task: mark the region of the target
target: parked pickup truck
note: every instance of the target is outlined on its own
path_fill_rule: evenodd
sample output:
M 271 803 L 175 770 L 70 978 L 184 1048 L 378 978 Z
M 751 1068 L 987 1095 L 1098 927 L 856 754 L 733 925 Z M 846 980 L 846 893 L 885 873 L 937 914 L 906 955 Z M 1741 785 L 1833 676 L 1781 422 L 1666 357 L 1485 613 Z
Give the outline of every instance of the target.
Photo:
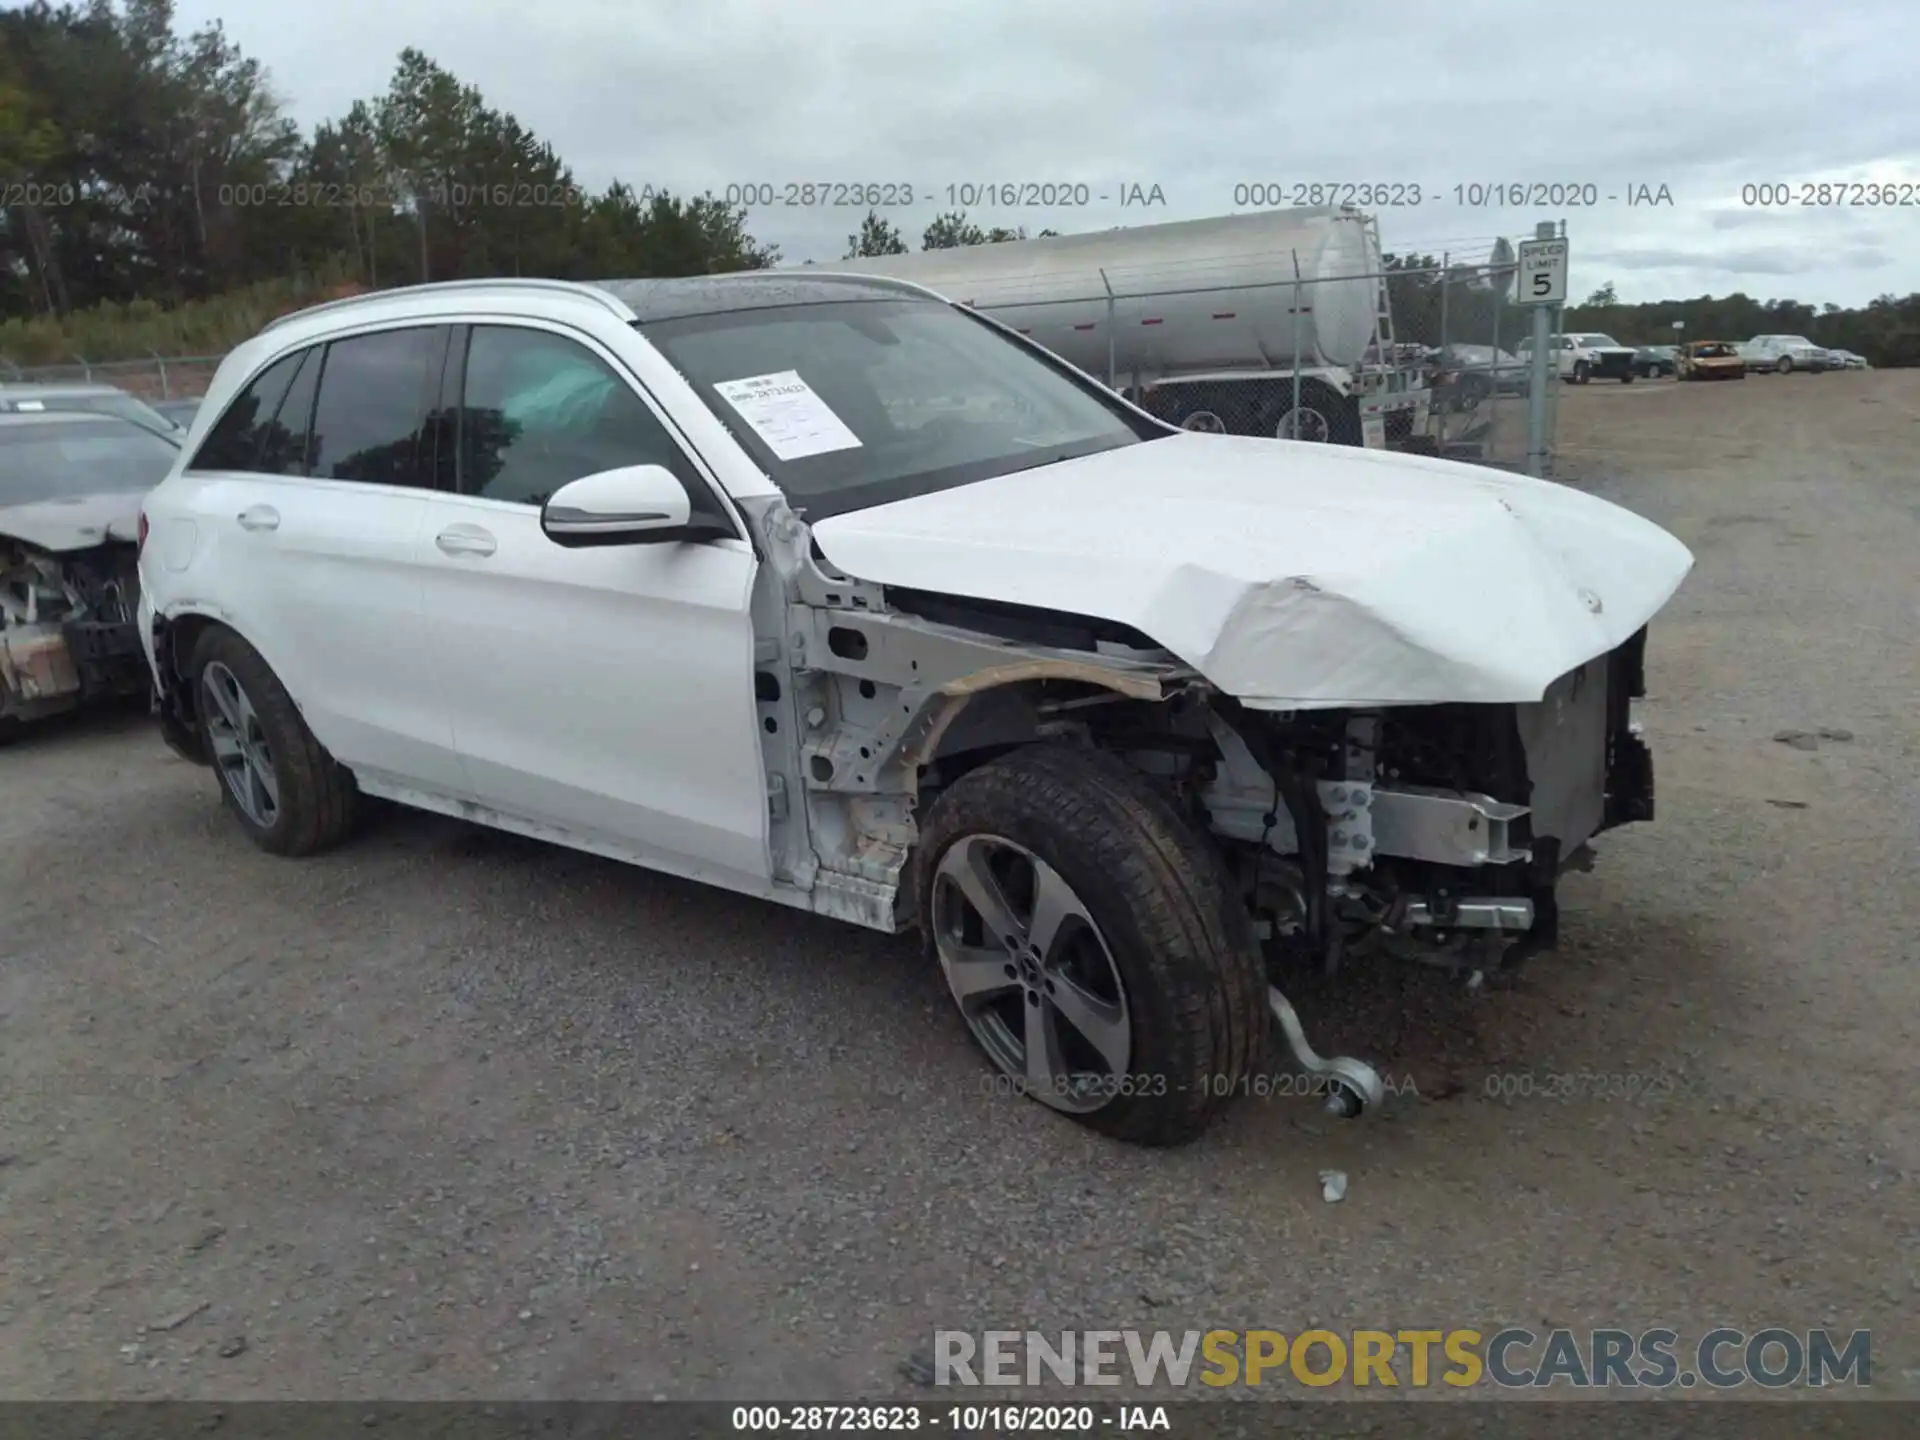
M 1586 333 L 1551 336 L 1549 343 L 1556 375 L 1564 380 L 1584 385 L 1596 377 L 1631 383 L 1635 377 L 1636 352 L 1632 347 L 1622 346 L 1605 334 Z M 1524 337 L 1515 349 L 1521 359 L 1531 358 L 1531 337 Z
M 308 855 L 348 839 L 363 798 L 379 797 L 622 860 L 881 932 L 910 932 L 1005 1088 L 1130 1142 L 1191 1140 L 1265 1068 L 1273 1035 L 1344 1116 L 1385 1098 L 1373 1065 L 1315 1053 L 1281 987 L 1405 954 L 1474 982 L 1552 944 L 1559 877 L 1589 864 L 1595 836 L 1653 816 L 1653 763 L 1631 709 L 1644 689 L 1647 628 L 1693 565 L 1686 546 L 1649 520 L 1574 488 L 1434 458 L 1174 428 L 995 319 L 898 278 L 766 273 L 677 279 L 460 281 L 342 300 L 279 319 L 222 360 L 187 455 L 143 504 L 140 621 L 168 743 L 205 765 L 235 826 L 269 854 Z

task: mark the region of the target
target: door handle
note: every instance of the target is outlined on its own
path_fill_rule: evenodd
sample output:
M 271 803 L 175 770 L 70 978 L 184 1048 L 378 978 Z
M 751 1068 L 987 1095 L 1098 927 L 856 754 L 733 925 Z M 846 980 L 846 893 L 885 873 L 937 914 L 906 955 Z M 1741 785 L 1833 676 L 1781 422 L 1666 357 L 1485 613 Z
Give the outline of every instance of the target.
M 495 552 L 498 543 L 493 535 L 479 526 L 460 524 L 451 526 L 436 536 L 435 545 L 446 555 L 489 556 Z
M 242 528 L 251 531 L 271 531 L 277 529 L 280 518 L 278 511 L 273 506 L 261 504 L 249 507 L 237 516 L 237 521 Z

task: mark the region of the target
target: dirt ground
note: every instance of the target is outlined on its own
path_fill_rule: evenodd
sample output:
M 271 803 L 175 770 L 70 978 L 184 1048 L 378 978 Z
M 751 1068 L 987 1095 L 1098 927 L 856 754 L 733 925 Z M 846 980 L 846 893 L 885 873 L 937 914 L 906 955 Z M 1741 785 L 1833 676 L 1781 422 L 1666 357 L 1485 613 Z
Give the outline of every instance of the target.
M 108 717 L 48 729 L 0 756 L 0 1394 L 10 1398 L 814 1398 L 925 1394 L 912 1377 L 937 1328 L 1477 1327 L 1872 1328 L 1875 1391 L 1920 1395 L 1920 901 L 1920 477 L 1920 371 L 1568 389 L 1559 412 L 1560 476 L 1657 518 L 1694 548 L 1698 568 L 1653 631 L 1644 719 L 1658 764 L 1659 819 L 1605 838 L 1596 871 L 1566 882 L 1562 950 L 1534 961 L 1517 988 L 1473 994 L 1427 970 L 1366 973 L 1300 998 L 1317 1036 L 1414 1085 L 1376 1121 L 1341 1126 L 1298 1099 L 1247 1100 L 1201 1144 L 1169 1153 L 1115 1147 L 1029 1103 L 995 1098 L 940 985 L 907 944 L 451 821 L 397 814 L 329 857 L 288 863 L 253 852 L 220 808 L 211 776 L 171 757 L 142 718 Z M 1556 1076 L 1632 1076 L 1636 1099 L 1550 1096 Z M 1321 1170 L 1348 1174 L 1343 1203 L 1321 1200 Z

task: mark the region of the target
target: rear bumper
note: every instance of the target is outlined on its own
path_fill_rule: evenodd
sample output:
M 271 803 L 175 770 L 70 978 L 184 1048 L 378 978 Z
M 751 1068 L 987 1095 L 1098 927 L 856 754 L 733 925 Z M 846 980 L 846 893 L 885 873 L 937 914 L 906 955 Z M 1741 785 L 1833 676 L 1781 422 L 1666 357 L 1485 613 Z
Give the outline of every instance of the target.
M 154 695 L 154 706 L 164 741 L 176 754 L 197 764 L 209 764 L 210 760 L 186 687 L 183 683 L 176 654 L 175 638 L 168 620 L 143 609 L 146 649 Z

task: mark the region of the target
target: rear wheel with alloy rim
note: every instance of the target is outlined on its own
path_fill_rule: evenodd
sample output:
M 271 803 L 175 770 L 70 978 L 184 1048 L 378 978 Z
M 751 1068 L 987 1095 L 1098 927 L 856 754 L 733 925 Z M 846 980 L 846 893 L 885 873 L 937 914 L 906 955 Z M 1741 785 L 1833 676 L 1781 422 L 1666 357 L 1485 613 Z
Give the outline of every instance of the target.
M 1178 1144 L 1199 1136 L 1257 1063 L 1267 1026 L 1265 967 L 1244 905 L 1234 896 L 1215 853 L 1145 776 L 1100 751 L 1035 745 L 969 772 L 939 797 L 925 823 L 915 862 L 915 889 L 924 941 L 975 1041 L 997 1072 L 992 1087 L 1031 1098 L 1117 1138 L 1145 1144 Z
M 1217 413 L 1211 410 L 1202 409 L 1191 412 L 1180 421 L 1180 428 L 1198 433 L 1224 434 L 1229 433 L 1226 424 Z
M 203 634 L 188 665 L 200 725 L 226 806 L 256 845 L 272 854 L 301 856 L 331 847 L 352 831 L 361 800 L 351 774 L 331 758 L 310 731 L 288 692 L 258 652 L 236 633 L 217 626 Z
M 224 662 L 212 661 L 201 672 L 201 696 L 207 739 L 216 770 L 230 799 L 253 828 L 265 832 L 272 828 L 279 816 L 279 786 L 271 743 L 245 689 Z

